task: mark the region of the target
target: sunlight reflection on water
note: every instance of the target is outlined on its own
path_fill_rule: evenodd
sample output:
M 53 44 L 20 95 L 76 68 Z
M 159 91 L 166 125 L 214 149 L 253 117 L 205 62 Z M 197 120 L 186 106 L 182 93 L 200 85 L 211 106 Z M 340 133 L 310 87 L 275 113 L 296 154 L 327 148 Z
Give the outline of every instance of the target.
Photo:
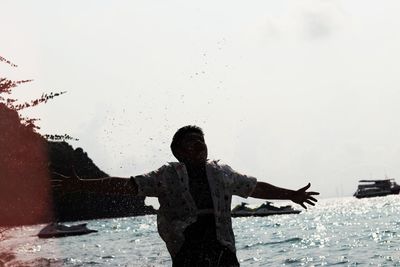
M 400 196 L 388 196 L 388 197 L 358 200 L 353 198 L 327 199 L 320 201 L 318 206 L 300 214 L 263 217 L 237 218 L 233 220 L 238 256 L 242 266 L 286 266 L 312 266 L 335 265 L 352 266 L 357 264 L 366 265 L 400 266 Z M 16 264 L 24 262 L 32 266 L 41 266 L 45 261 L 48 266 L 86 266 L 90 265 L 127 266 L 170 266 L 171 262 L 164 243 L 158 235 L 155 216 L 137 217 L 89 221 L 88 226 L 99 231 L 90 235 L 53 239 L 39 239 L 35 236 L 43 225 L 15 228 L 7 232 L 7 239 L 0 243 L 0 252 L 12 251 L 17 258 L 10 262 Z

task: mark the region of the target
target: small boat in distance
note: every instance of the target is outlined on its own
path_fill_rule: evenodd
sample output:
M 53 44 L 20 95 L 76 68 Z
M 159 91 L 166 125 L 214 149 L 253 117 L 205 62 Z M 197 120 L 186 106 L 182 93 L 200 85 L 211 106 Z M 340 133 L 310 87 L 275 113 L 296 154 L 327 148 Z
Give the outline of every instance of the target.
M 63 237 L 70 236 L 89 234 L 90 233 L 97 232 L 97 230 L 88 229 L 86 225 L 88 225 L 85 223 L 76 225 L 68 226 L 57 223 L 51 223 L 46 226 L 38 233 L 38 237 L 41 238 Z
M 239 217 L 260 216 L 280 215 L 285 214 L 297 214 L 301 212 L 300 210 L 296 210 L 294 209 L 289 205 L 277 207 L 272 205 L 272 202 L 266 201 L 266 203 L 264 203 L 260 206 L 256 208 L 252 209 L 246 206 L 249 204 L 243 202 L 239 205 L 232 209 L 231 214 L 232 217 Z
M 384 196 L 392 194 L 399 194 L 400 190 L 400 186 L 393 180 L 395 179 L 385 179 L 381 180 L 360 180 L 359 183 L 357 190 L 354 194 L 353 196 L 357 198 L 366 198 L 373 197 Z

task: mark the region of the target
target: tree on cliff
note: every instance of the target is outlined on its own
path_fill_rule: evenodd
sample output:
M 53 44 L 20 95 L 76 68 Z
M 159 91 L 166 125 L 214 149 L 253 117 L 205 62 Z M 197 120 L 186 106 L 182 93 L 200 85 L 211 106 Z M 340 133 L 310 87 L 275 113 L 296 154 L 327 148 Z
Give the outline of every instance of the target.
M 44 94 L 41 98 L 34 100 L 30 102 L 20 103 L 15 99 L 9 97 L 12 89 L 24 83 L 30 82 L 31 80 L 12 81 L 4 77 L 0 77 L 0 215 L 0 224 L 6 225 L 27 224 L 50 220 L 52 216 L 51 199 L 51 192 L 49 176 L 46 139 L 36 132 L 38 128 L 35 124 L 36 119 L 23 118 L 19 113 L 20 110 L 37 105 L 44 102 L 53 97 L 54 94 L 48 95 Z M 15 69 L 18 66 L 0 56 L 0 61 L 6 64 Z
M 24 109 L 30 108 L 47 101 L 66 92 L 42 94 L 40 98 L 27 102 L 20 103 L 17 99 L 11 97 L 12 90 L 18 86 L 33 81 L 29 80 L 14 81 L 4 77 L 0 77 L 0 225 L 15 225 L 41 223 L 56 220 L 75 220 L 107 217 L 128 216 L 151 213 L 155 213 L 153 209 L 145 206 L 143 197 L 123 196 L 108 196 L 80 193 L 65 195 L 52 191 L 50 182 L 53 177 L 59 175 L 67 176 L 78 175 L 82 178 L 98 178 L 108 176 L 96 166 L 84 151 L 80 148 L 75 149 L 64 140 L 75 139 L 68 135 L 47 134 L 42 135 L 37 132 L 39 128 L 35 123 L 37 119 L 23 117 L 19 112 Z M 13 69 L 18 66 L 0 56 L 0 63 L 6 64 Z

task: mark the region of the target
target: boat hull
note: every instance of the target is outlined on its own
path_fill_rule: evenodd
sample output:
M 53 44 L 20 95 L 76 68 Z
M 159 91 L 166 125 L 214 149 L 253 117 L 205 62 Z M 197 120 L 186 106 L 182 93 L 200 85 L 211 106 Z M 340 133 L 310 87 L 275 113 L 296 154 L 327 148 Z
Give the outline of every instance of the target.
M 398 192 L 396 193 L 380 193 L 364 194 L 355 194 L 354 196 L 359 199 L 364 198 L 381 197 L 389 195 L 395 195 L 399 194 Z
M 97 230 L 88 229 L 85 222 L 85 224 L 81 224 L 72 226 L 67 226 L 55 224 L 50 224 L 45 227 L 38 233 L 38 237 L 41 238 L 54 238 L 72 236 L 83 235 L 91 233 L 98 232 Z
M 233 213 L 232 212 L 231 217 L 263 217 L 275 215 L 293 214 L 298 214 L 302 211 L 294 210 L 292 211 L 286 211 L 262 213 L 252 212 L 254 213 Z
M 46 233 L 38 234 L 38 237 L 41 238 L 54 238 L 61 237 L 74 236 L 83 235 L 91 233 L 97 232 L 99 231 L 93 230 L 89 230 L 85 231 L 81 231 L 69 232 L 49 233 Z

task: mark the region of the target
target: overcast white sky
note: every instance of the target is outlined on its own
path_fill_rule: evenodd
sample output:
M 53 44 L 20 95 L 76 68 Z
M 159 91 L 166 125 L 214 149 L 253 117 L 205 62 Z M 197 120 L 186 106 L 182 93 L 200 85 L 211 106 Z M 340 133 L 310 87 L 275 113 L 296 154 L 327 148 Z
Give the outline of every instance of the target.
M 399 1 L 338 0 L 294 1 L 153 1 L 1 1 L 0 8 L 0 55 L 19 65 L 18 69 L 0 64 L 0 74 L 17 79 L 36 79 L 33 83 L 15 89 L 15 96 L 22 100 L 40 96 L 42 92 L 63 91 L 69 92 L 47 104 L 25 111 L 27 115 L 41 118 L 41 133 L 67 133 L 81 140 L 72 143 L 74 147 L 83 147 L 98 166 L 111 175 L 128 176 L 152 170 L 173 159 L 169 149 L 170 139 L 178 127 L 194 123 L 204 129 L 211 159 L 221 159 L 237 170 L 276 185 L 296 189 L 310 181 L 314 190 L 321 192 L 321 197 L 350 196 L 355 190 L 359 179 L 394 177 L 400 182 L 400 125 L 397 120 L 400 113 L 399 66 L 400 28 Z

